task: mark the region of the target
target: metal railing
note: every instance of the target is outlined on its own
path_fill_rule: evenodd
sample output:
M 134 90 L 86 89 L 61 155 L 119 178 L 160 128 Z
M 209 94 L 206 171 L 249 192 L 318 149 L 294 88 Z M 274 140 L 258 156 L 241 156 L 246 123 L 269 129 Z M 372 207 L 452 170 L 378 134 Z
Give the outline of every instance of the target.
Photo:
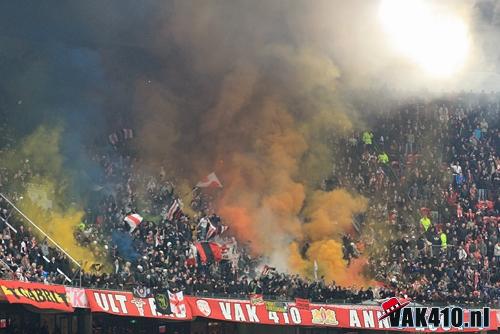
M 8 203 L 12 208 L 14 210 L 23 218 L 29 223 L 36 228 L 37 231 L 41 234 L 48 240 L 60 251 L 70 259 L 77 267 L 79 272 L 81 272 L 81 264 L 75 259 L 61 246 L 44 231 L 35 223 L 27 216 L 8 198 L 2 193 L 0 193 L 0 197 Z M 7 227 L 17 234 L 19 232 L 7 221 L 11 214 L 13 212 L 11 211 L 6 219 L 0 217 L 3 222 L 7 225 Z M 72 283 L 72 279 L 68 278 L 70 277 L 64 273 L 60 268 L 56 268 L 57 273 L 58 273 L 64 277 L 66 281 Z M 46 256 L 42 256 L 46 263 L 50 263 L 50 260 Z M 81 284 L 81 278 L 80 280 L 80 286 Z

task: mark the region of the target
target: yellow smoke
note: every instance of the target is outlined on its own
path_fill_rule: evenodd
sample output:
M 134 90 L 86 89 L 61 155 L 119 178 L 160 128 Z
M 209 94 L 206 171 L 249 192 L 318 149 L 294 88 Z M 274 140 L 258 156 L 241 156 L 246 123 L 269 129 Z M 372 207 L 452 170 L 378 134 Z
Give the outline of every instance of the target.
M 70 203 L 68 196 L 69 177 L 63 168 L 63 158 L 60 151 L 61 126 L 53 127 L 40 126 L 37 130 L 22 140 L 18 146 L 5 153 L 8 162 L 7 167 L 12 175 L 19 171 L 23 171 L 22 175 L 9 181 L 10 185 L 19 195 L 19 200 L 16 204 L 23 213 L 27 216 L 74 258 L 81 263 L 86 262 L 90 265 L 97 260 L 89 249 L 79 246 L 74 237 L 74 229 L 82 220 L 84 213 L 81 203 Z M 26 221 L 21 221 L 26 228 L 32 226 Z M 40 240 L 44 237 L 33 227 L 34 232 L 38 234 Z
M 318 276 L 324 276 L 329 281 L 334 281 L 338 284 L 345 285 L 364 285 L 369 282 L 361 276 L 362 261 L 354 261 L 349 267 L 343 257 L 342 244 L 341 240 L 342 234 L 352 232 L 352 216 L 365 211 L 367 207 L 367 199 L 361 196 L 352 194 L 343 189 L 337 189 L 330 192 L 316 191 L 309 198 L 303 212 L 308 222 L 302 225 L 302 239 L 310 243 L 305 256 L 300 255 L 299 247 L 295 242 L 289 249 L 290 255 L 288 261 L 291 269 L 312 279 L 314 272 L 314 260 L 318 265 Z
M 103 261 L 97 261 L 93 253 L 87 248 L 79 246 L 74 237 L 74 229 L 81 223 L 84 213 L 80 205 L 75 204 L 69 205 L 60 202 L 61 200 L 56 191 L 57 186 L 56 181 L 49 178 L 35 177 L 30 180 L 32 183 L 28 185 L 24 194 L 23 199 L 19 201 L 18 206 L 22 212 L 26 215 L 78 262 L 86 265 L 87 269 L 93 263 Z
M 364 212 L 367 207 L 367 200 L 363 197 L 353 195 L 342 189 L 337 189 L 330 192 L 317 191 L 312 195 L 310 200 L 304 210 L 304 215 L 311 221 L 304 225 L 304 234 L 307 239 L 313 241 L 323 240 L 338 237 L 340 234 L 348 232 L 352 229 L 352 221 L 353 215 Z

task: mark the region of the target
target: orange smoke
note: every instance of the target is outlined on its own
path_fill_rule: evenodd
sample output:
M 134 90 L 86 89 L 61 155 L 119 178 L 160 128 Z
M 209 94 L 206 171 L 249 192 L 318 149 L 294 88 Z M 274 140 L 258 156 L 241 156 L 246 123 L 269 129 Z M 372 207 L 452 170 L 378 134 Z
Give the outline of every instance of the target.
M 217 211 L 240 241 L 250 241 L 253 254 L 270 256 L 269 263 L 280 269 L 312 275 L 311 264 L 320 249 L 330 254 L 338 267 L 343 263 L 337 240 L 340 234 L 349 228 L 353 214 L 364 211 L 367 203 L 343 190 L 330 193 L 315 192 L 321 181 L 331 174 L 332 149 L 326 143 L 329 136 L 343 134 L 352 127 L 352 110 L 344 105 L 336 90 L 341 74 L 331 55 L 318 44 L 304 43 L 309 39 L 302 32 L 296 41 L 293 34 L 276 34 L 278 22 L 282 22 L 283 4 L 267 2 L 250 6 L 243 0 L 193 6 L 183 1 L 173 3 L 171 18 L 159 32 L 156 52 L 169 59 L 173 47 L 182 58 L 175 68 L 165 64 L 165 73 L 157 73 L 158 79 L 146 85 L 142 79 L 136 97 L 137 123 L 141 128 L 136 140 L 139 144 L 138 150 L 148 165 L 163 165 L 181 185 L 191 186 L 211 171 L 215 171 L 225 186 L 215 201 Z M 298 249 L 306 242 L 312 243 L 312 247 L 303 259 Z M 233 12 L 243 15 L 237 19 L 228 20 L 226 15 Z M 293 26 L 284 25 L 284 31 Z M 319 261 L 326 263 L 324 255 Z M 168 49 L 162 54 L 167 43 Z
M 295 128 L 295 122 L 282 103 L 274 98 L 268 98 L 260 109 L 261 123 L 255 129 L 255 142 L 251 144 L 251 151 L 247 153 L 238 151 L 232 153 L 229 159 L 226 158 L 221 173 L 226 181 L 224 190 L 218 204 L 220 214 L 234 229 L 240 239 L 252 241 L 253 251 L 262 253 L 278 251 L 283 245 L 279 240 L 287 243 L 301 234 L 301 223 L 298 216 L 305 200 L 305 188 L 303 184 L 294 180 L 301 158 L 307 147 L 304 138 Z M 235 138 L 233 143 L 241 139 Z
M 259 236 L 256 230 L 252 226 L 253 222 L 250 214 L 246 208 L 242 207 L 237 207 L 228 205 L 224 206 L 219 210 L 221 215 L 226 221 L 230 222 L 231 227 L 234 231 L 240 238 L 243 241 L 247 241 L 258 240 Z
M 322 126 L 341 127 L 340 133 L 350 126 L 348 118 L 337 116 L 337 112 L 326 113 L 322 102 L 313 101 L 322 110 L 312 118 L 296 115 L 287 95 L 282 91 L 271 87 L 258 67 L 241 62 L 222 79 L 217 102 L 205 113 L 199 115 L 201 122 L 194 122 L 193 127 L 199 125 L 199 133 L 194 129 L 187 129 L 186 133 L 194 132 L 195 146 L 177 130 L 171 132 L 173 137 L 163 141 L 168 144 L 163 150 L 175 177 L 183 176 L 189 182 L 194 182 L 214 168 L 224 184 L 224 188 L 216 201 L 217 211 L 240 241 L 249 241 L 254 255 L 267 255 L 274 266 L 281 270 L 300 272 L 310 277 L 313 273 L 312 263 L 317 260 L 327 278 L 344 282 L 337 271 L 347 271 L 339 241 L 340 235 L 350 230 L 353 215 L 366 210 L 366 200 L 345 190 L 337 190 L 330 192 L 310 191 L 318 186 L 309 182 L 324 178 L 328 173 L 328 154 L 331 154 L 321 142 L 327 132 Z M 151 152 L 158 152 L 162 142 L 154 143 L 153 134 L 161 136 L 169 131 L 160 121 L 146 123 L 143 131 L 150 134 L 144 136 L 144 145 L 151 147 L 141 152 L 159 161 L 161 156 L 153 156 Z M 174 112 L 168 98 L 153 94 L 146 102 L 166 104 L 162 112 L 168 115 L 167 120 L 178 120 L 188 116 Z M 309 242 L 311 246 L 304 259 L 298 250 L 304 242 Z M 313 76 L 307 76 L 307 90 L 312 90 L 314 86 Z M 311 53 L 305 53 L 308 57 L 306 64 L 312 62 Z M 332 79 L 336 79 L 337 71 L 332 70 Z M 320 86 L 329 81 L 321 78 Z M 314 170 L 309 170 L 303 166 L 314 166 Z

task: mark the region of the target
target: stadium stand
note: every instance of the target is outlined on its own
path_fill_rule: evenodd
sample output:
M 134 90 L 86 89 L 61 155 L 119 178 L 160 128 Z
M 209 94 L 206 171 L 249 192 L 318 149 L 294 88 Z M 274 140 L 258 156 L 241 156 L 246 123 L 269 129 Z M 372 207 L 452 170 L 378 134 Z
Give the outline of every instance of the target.
M 498 304 L 500 297 L 500 244 L 499 236 L 500 188 L 500 163 L 499 100 L 497 96 L 468 95 L 446 100 L 388 104 L 385 112 L 371 114 L 367 123 L 373 126 L 332 144 L 335 155 L 345 157 L 336 162 L 330 178 L 322 186 L 333 188 L 340 186 L 356 190 L 371 200 L 365 219 L 356 227 L 363 232 L 344 237 L 344 258 L 348 261 L 359 255 L 360 245 L 368 257 L 367 275 L 381 284 L 368 288 L 343 287 L 323 279 L 311 280 L 296 275 L 267 270 L 263 276 L 261 270 L 264 259 L 252 257 L 244 245 L 230 237 L 230 231 L 223 233 L 224 218 L 213 213 L 209 196 L 195 189 L 191 206 L 197 214 L 190 216 L 175 206 L 178 197 L 173 181 L 165 179 L 162 171 L 156 178 L 142 175 L 131 167 L 137 163 L 125 146 L 106 154 L 96 153 L 96 159 L 107 172 L 104 181 L 112 181 L 117 186 L 103 193 L 87 209 L 84 219 L 74 234 L 80 244 L 91 249 L 103 263 L 93 263 L 87 271 L 81 273 L 81 284 L 86 287 L 125 290 L 140 286 L 153 293 L 161 290 L 182 291 L 186 294 L 243 298 L 254 292 L 272 299 L 287 300 L 299 297 L 318 302 L 337 302 L 354 303 L 393 296 L 404 296 L 423 303 Z M 68 284 L 65 272 L 75 285 L 80 284 L 79 273 L 70 264 L 67 257 L 35 234 L 3 201 L 0 216 L 0 253 L 2 278 L 32 282 Z M 8 180 L 31 172 L 28 164 L 14 175 L 8 175 L 5 169 L 1 175 L 2 187 L 15 202 L 18 194 L 8 192 Z M 201 246 L 210 241 L 222 247 L 221 254 L 209 254 L 202 259 L 199 251 L 213 252 Z M 123 220 L 135 212 L 145 216 L 134 230 Z M 133 187 L 142 183 L 147 191 L 147 202 L 140 203 Z M 157 224 L 150 217 L 167 217 Z

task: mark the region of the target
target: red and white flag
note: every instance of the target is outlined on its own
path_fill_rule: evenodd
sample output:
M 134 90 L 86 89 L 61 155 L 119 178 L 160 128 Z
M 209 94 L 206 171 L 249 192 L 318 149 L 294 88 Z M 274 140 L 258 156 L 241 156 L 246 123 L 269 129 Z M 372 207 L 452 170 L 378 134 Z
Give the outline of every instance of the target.
M 213 237 L 223 234 L 229 227 L 225 225 L 220 224 L 220 225 L 216 227 L 211 223 L 209 222 L 208 228 L 206 236 L 206 239 L 209 240 Z
M 276 272 L 276 268 L 275 267 L 271 267 L 267 265 L 265 265 L 262 270 L 261 275 L 262 276 L 266 276 L 274 272 L 275 270 Z
M 165 215 L 165 218 L 170 221 L 172 221 L 179 218 L 182 214 L 182 201 L 181 203 L 180 199 L 175 199 L 170 206 L 167 211 Z
M 177 317 L 182 318 L 186 316 L 186 307 L 182 291 L 175 293 L 168 291 L 168 295 L 170 304 L 170 306 L 172 313 L 176 315 Z
M 126 216 L 124 220 L 127 222 L 130 227 L 130 233 L 132 233 L 143 220 L 143 217 L 138 214 L 134 213 L 136 214 L 131 214 Z
M 207 234 L 206 235 L 206 239 L 208 240 L 216 235 L 217 229 L 212 223 L 209 223 L 208 226 Z
M 216 175 L 215 172 L 212 172 L 203 179 L 196 184 L 196 187 L 201 188 L 209 188 L 207 187 L 214 188 L 222 188 L 223 186 L 222 184 Z

